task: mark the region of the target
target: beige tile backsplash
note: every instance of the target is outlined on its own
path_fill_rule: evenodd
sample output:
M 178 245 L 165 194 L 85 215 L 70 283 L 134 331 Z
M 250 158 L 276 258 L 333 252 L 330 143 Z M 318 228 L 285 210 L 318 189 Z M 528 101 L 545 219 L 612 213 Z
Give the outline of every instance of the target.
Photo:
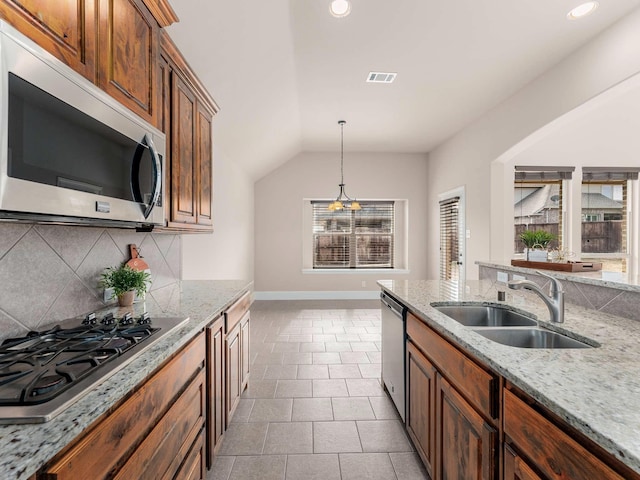
M 181 277 L 181 235 L 144 233 L 138 233 L 133 230 L 67 226 L 0 223 L 0 338 L 22 333 L 56 321 L 80 315 L 104 307 L 102 289 L 98 287 L 100 275 L 106 267 L 119 265 L 130 258 L 128 244 L 135 243 L 151 269 L 152 279 L 151 291 L 162 289 L 175 284 Z

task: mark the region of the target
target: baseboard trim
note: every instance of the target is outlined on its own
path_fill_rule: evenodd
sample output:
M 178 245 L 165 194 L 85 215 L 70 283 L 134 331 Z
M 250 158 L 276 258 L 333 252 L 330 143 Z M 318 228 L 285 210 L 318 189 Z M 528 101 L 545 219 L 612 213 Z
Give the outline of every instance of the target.
M 380 290 L 373 291 L 261 291 L 254 291 L 254 300 L 355 300 L 378 299 L 380 296 Z

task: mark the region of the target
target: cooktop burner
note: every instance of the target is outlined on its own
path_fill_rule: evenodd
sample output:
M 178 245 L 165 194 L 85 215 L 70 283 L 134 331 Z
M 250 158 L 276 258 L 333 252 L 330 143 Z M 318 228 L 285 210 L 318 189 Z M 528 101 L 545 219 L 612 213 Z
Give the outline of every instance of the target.
M 90 314 L 83 321 L 67 322 L 44 331 L 30 332 L 25 337 L 6 339 L 0 345 L 0 423 L 34 423 L 48 421 L 97 385 L 122 368 L 172 330 L 188 319 L 162 318 L 152 320 L 146 313 L 135 319 L 129 313 L 118 320 L 110 313 L 98 322 L 95 314 Z

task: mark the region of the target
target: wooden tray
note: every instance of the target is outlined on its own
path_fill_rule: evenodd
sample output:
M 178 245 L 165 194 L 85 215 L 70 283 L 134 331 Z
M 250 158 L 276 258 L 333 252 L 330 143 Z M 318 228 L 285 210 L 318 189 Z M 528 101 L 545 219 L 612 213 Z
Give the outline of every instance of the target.
M 521 260 L 511 260 L 511 265 L 514 266 L 535 269 L 540 269 L 569 272 L 576 272 L 599 271 L 602 269 L 602 263 L 588 262 L 568 262 L 564 263 L 548 262 L 540 262 Z

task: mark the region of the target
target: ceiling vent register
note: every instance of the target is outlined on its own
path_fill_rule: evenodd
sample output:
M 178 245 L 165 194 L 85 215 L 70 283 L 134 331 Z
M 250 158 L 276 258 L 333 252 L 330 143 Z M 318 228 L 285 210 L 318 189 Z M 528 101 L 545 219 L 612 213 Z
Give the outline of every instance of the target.
M 367 83 L 384 83 L 388 84 L 393 82 L 398 74 L 396 73 L 373 72 L 369 72 L 367 79 Z

